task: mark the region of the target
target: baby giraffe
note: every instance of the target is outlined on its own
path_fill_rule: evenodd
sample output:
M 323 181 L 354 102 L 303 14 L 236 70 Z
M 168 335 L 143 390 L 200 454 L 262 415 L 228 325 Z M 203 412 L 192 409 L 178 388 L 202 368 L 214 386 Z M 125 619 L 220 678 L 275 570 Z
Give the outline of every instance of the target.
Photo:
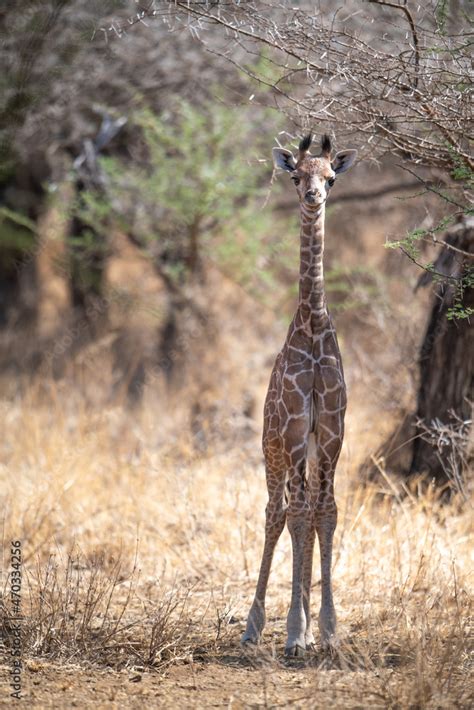
M 291 537 L 293 558 L 291 603 L 287 619 L 287 640 L 285 650 L 286 656 L 301 656 L 314 641 L 311 624 L 310 599 L 314 542 L 318 533 L 321 568 L 321 604 L 319 626 L 323 648 L 335 644 L 336 618 L 332 595 L 331 568 L 333 537 L 337 520 L 337 509 L 334 497 L 334 475 L 343 440 L 346 393 L 342 363 L 335 330 L 327 308 L 324 286 L 323 265 L 325 204 L 336 177 L 352 166 L 357 154 L 355 150 L 343 150 L 331 158 L 331 143 L 327 134 L 322 137 L 320 154 L 316 157 L 308 153 L 313 139 L 310 133 L 300 141 L 297 160 L 288 149 L 273 148 L 274 165 L 290 173 L 300 204 L 300 260 L 298 305 L 282 349 L 278 355 L 272 372 L 264 409 L 263 448 L 269 499 L 266 509 L 265 542 L 255 596 L 242 639 L 243 644 L 259 642 L 265 623 L 265 597 L 274 550 L 286 521 Z

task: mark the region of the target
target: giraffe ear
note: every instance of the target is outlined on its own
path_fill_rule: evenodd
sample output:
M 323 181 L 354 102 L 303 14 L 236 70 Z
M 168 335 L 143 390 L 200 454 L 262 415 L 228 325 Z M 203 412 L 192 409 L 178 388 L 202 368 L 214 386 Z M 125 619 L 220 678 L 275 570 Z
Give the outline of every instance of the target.
M 353 164 L 357 156 L 357 150 L 349 149 L 338 152 L 335 156 L 331 164 L 334 171 L 337 174 L 344 172 L 350 168 Z
M 290 172 L 294 171 L 296 167 L 296 163 L 292 154 L 289 150 L 284 149 L 280 148 L 273 148 L 272 152 L 273 154 L 273 159 L 275 167 L 279 167 L 284 170 Z

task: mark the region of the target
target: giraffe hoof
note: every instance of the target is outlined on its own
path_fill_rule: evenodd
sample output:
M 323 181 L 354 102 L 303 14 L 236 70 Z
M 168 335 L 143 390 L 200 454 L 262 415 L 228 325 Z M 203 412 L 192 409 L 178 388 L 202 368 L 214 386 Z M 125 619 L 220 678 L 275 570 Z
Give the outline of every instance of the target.
M 285 656 L 289 658 L 301 658 L 305 657 L 306 653 L 305 648 L 297 644 L 291 646 L 287 646 L 285 649 Z
M 333 635 L 328 638 L 322 640 L 321 645 L 323 651 L 331 655 L 336 655 L 339 647 L 340 643 L 338 636 Z
M 260 637 L 258 636 L 254 636 L 245 633 L 241 638 L 240 643 L 240 645 L 244 648 L 254 647 L 260 644 Z

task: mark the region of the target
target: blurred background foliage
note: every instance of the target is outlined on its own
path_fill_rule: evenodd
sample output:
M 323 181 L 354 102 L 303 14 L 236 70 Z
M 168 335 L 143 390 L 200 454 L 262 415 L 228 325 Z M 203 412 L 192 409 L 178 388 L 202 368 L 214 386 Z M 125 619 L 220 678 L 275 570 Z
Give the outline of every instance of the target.
M 326 281 L 328 298 L 345 352 L 360 364 L 367 355 L 373 369 L 349 368 L 354 394 L 368 377 L 376 408 L 391 398 L 399 413 L 415 405 L 420 332 L 429 333 L 428 296 L 413 296 L 413 287 L 430 283 L 447 304 L 441 321 L 455 320 L 452 338 L 470 330 L 472 262 L 457 263 L 455 254 L 471 250 L 468 223 L 472 170 L 462 129 L 465 118 L 466 49 L 461 21 L 468 12 L 464 2 L 437 3 L 433 15 L 425 8 L 407 8 L 414 25 L 398 26 L 403 14 L 383 3 L 347 2 L 340 14 L 324 2 L 314 18 L 310 5 L 282 3 L 269 18 L 258 4 L 202 4 L 190 10 L 181 3 L 152 3 L 144 9 L 132 1 L 50 0 L 43 3 L 5 3 L 0 10 L 2 66 L 0 112 L 0 365 L 3 374 L 76 381 L 78 363 L 88 363 L 92 383 L 96 353 L 109 362 L 109 373 L 93 396 L 108 400 L 124 396 L 135 407 L 150 386 L 160 399 L 192 381 L 191 412 L 217 370 L 227 379 L 264 347 L 277 348 L 294 309 L 298 288 L 298 214 L 295 196 L 287 180 L 274 174 L 271 158 L 272 145 L 294 146 L 303 131 L 332 132 L 337 148 L 359 146 L 361 162 L 334 190 L 327 210 Z M 374 61 L 361 61 L 372 52 L 389 65 L 395 100 Z M 249 392 L 236 386 L 238 407 L 248 410 Z M 450 127 L 444 113 L 455 95 L 459 97 Z M 233 327 L 249 350 L 237 355 Z M 199 410 L 197 430 L 208 415 Z M 420 103 L 405 89 L 408 81 Z
M 253 229 L 253 235 L 247 234 L 250 220 L 263 197 L 266 168 L 259 158 L 261 146 L 256 142 L 248 151 L 248 117 L 242 112 L 240 121 L 236 122 L 235 111 L 222 105 L 207 105 L 197 108 L 185 101 L 178 101 L 158 117 L 147 108 L 135 111 L 129 118 L 128 127 L 137 133 L 142 160 L 134 161 L 111 157 L 100 159 L 106 187 L 103 195 L 92 189 L 82 195 L 83 204 L 78 207 L 81 218 L 97 228 L 108 231 L 111 222 L 133 237 L 153 259 L 160 261 L 171 277 L 180 281 L 200 271 L 203 259 L 212 257 L 211 245 L 218 232 L 222 238 L 215 254 L 225 262 L 236 251 L 251 259 L 265 224 Z M 245 243 L 240 245 L 234 234 L 239 225 L 247 235 Z

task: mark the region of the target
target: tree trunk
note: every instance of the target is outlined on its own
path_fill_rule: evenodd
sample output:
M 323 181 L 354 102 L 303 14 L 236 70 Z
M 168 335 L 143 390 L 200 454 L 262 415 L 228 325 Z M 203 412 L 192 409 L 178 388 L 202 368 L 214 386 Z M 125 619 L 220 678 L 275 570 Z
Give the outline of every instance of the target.
M 78 209 L 73 215 L 69 226 L 70 290 L 72 303 L 77 317 L 86 320 L 92 333 L 96 333 L 107 319 L 108 304 L 103 294 L 105 269 L 108 254 L 106 240 L 102 231 L 104 225 L 95 226 L 88 223 L 81 217 L 81 211 L 84 207 L 84 192 L 88 190 L 100 196 L 104 196 L 104 177 L 98 159 L 101 146 L 99 144 L 105 120 L 94 143 L 89 139 L 84 140 L 82 152 L 74 162 L 77 176 L 75 182 L 76 198 Z M 106 143 L 115 134 L 112 129 L 109 136 L 105 136 Z M 112 123 L 110 129 L 116 128 Z
M 474 288 L 467 286 L 457 295 L 453 286 L 443 283 L 436 286 L 432 310 L 420 354 L 420 382 L 418 394 L 416 417 L 416 434 L 409 474 L 425 473 L 440 483 L 450 482 L 459 489 L 466 464 L 467 447 L 472 418 L 474 378 L 474 330 L 471 317 L 464 317 L 448 320 L 447 312 L 456 303 L 460 306 L 465 315 L 474 311 Z M 445 273 L 466 278 L 473 268 L 473 259 L 453 250 L 443 251 L 443 261 L 439 256 L 437 263 Z M 466 220 L 444 240 L 457 249 L 474 254 L 474 223 Z M 428 279 L 423 276 L 419 283 L 424 286 Z
M 203 274 L 200 250 L 200 235 L 202 218 L 200 216 L 196 216 L 194 220 L 188 229 L 188 244 L 187 257 L 186 261 L 189 272 L 192 277 L 197 277 L 202 281 Z
M 97 321 L 101 321 L 107 311 L 106 302 L 103 296 L 105 267 L 107 258 L 105 239 L 89 225 L 84 223 L 78 216 L 73 216 L 70 227 L 70 242 L 69 246 L 71 267 L 70 276 L 70 288 L 72 305 L 80 317 L 85 317 L 93 324 L 97 325 Z M 78 190 L 79 200 L 81 190 Z
M 39 152 L 33 156 L 29 166 L 18 161 L 15 168 L 0 177 L 0 207 L 5 209 L 5 214 L 0 215 L 0 329 L 14 323 L 17 328 L 35 328 L 38 314 L 38 294 L 39 288 L 36 264 L 36 257 L 39 246 L 36 228 L 44 207 L 45 199 L 44 183 L 49 178 L 49 167 L 43 154 Z

